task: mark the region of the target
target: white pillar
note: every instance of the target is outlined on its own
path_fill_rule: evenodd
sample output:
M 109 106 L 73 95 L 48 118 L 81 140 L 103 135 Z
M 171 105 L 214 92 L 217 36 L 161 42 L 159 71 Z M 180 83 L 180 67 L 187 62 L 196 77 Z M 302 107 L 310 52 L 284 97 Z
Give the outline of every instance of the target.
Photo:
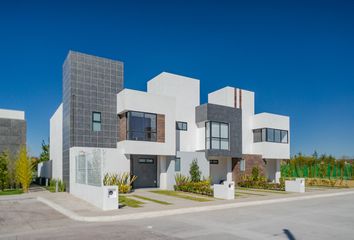
M 281 160 L 280 159 L 276 159 L 276 163 L 275 166 L 276 164 L 275 168 L 276 166 L 275 177 L 275 181 L 276 183 L 280 183 L 280 180 L 279 180 L 281 177 L 280 164 Z
M 167 189 L 167 169 L 166 157 L 164 156 L 158 156 L 158 159 L 160 167 L 160 171 L 159 186 L 160 189 Z
M 232 181 L 232 159 L 230 158 L 231 159 L 227 159 L 227 174 L 226 178 L 228 182 Z

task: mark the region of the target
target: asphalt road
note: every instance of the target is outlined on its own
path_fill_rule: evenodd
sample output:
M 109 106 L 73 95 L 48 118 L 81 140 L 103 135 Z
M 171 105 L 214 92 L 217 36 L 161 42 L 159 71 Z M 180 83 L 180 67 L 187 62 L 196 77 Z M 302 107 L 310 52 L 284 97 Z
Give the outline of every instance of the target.
M 8 201 L 0 200 L 0 239 L 125 239 L 215 239 L 219 240 L 230 239 L 354 239 L 354 194 L 346 196 L 323 198 L 293 202 L 273 204 L 261 206 L 222 210 L 180 215 L 165 217 L 131 221 L 106 223 L 85 223 L 72 221 L 48 207 L 34 200 Z

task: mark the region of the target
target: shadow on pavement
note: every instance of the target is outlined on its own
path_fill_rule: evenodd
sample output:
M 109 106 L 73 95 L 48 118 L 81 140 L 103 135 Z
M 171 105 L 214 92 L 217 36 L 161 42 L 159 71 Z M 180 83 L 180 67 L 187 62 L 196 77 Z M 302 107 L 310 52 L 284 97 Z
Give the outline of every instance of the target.
M 295 236 L 291 233 L 291 231 L 287 229 L 283 229 L 284 234 L 286 235 L 289 240 L 296 240 Z

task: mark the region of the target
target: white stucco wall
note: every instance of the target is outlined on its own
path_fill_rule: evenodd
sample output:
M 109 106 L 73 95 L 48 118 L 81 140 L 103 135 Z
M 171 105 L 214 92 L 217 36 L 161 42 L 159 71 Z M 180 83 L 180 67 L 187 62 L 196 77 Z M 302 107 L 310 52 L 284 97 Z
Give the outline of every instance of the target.
M 253 117 L 255 112 L 255 96 L 254 92 L 249 91 L 245 90 L 242 90 L 242 100 L 241 104 L 242 114 L 242 153 L 245 154 L 252 154 L 253 135 L 252 120 Z
M 53 115 L 50 120 L 50 146 L 49 157 L 51 161 L 52 159 L 52 176 L 53 178 L 62 180 L 62 164 L 63 140 L 62 136 L 63 132 L 63 106 L 61 103 L 60 105 L 56 111 Z
M 165 114 L 165 143 L 141 141 L 134 141 L 126 140 L 118 142 L 118 148 L 125 154 L 138 154 L 161 155 L 175 155 L 176 147 L 175 120 L 176 122 L 175 111 L 175 99 L 172 97 L 162 96 L 150 93 L 128 89 L 125 89 L 117 95 L 117 114 L 127 111 L 137 111 L 160 114 Z
M 252 123 L 253 129 L 264 128 L 272 128 L 284 130 L 288 130 L 288 143 L 282 143 L 264 142 L 252 143 L 252 150 L 253 154 L 261 154 L 263 158 L 280 159 L 290 159 L 290 120 L 288 116 L 285 116 L 267 113 L 261 113 L 254 115 Z
M 21 120 L 25 120 L 25 112 L 23 111 L 14 110 L 4 109 L 0 109 L 0 118 L 11 119 Z
M 200 105 L 200 81 L 197 79 L 187 77 L 169 73 L 164 72 L 147 82 L 147 92 L 152 93 L 157 95 L 173 97 L 175 100 L 175 117 L 177 121 L 187 122 L 188 127 L 188 131 L 180 131 L 180 151 L 195 151 L 196 149 L 197 141 L 196 136 L 197 128 L 195 120 L 195 108 Z
M 234 99 L 235 92 L 235 88 L 227 86 L 221 89 L 215 91 L 208 94 L 208 103 L 209 103 L 226 106 L 231 107 L 235 107 L 235 97 Z

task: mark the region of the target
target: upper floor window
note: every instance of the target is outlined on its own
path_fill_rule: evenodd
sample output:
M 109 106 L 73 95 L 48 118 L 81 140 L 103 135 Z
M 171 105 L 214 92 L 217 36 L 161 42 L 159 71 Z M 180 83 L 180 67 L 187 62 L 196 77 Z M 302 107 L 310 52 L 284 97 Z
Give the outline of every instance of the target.
M 176 130 L 188 131 L 187 130 L 187 122 L 185 122 L 177 121 L 176 124 Z
M 260 129 L 254 129 L 253 132 L 253 136 L 254 142 L 267 142 L 284 143 L 288 143 L 288 132 L 287 130 L 283 130 L 270 128 L 264 128 Z
M 212 149 L 229 150 L 229 124 L 227 123 L 216 122 L 210 121 L 211 122 L 206 122 L 206 148 L 208 149 Z
M 101 131 L 101 113 L 99 112 L 93 112 L 92 115 L 92 130 L 95 131 Z
M 156 114 L 130 111 L 131 112 L 127 112 L 127 138 L 128 140 L 149 141 L 157 141 L 157 116 Z

